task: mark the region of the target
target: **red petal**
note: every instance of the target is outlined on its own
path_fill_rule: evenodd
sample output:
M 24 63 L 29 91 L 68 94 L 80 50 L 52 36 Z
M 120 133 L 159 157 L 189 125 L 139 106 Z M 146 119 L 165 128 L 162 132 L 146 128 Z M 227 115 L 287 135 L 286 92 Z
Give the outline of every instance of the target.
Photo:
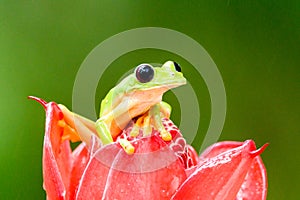
M 266 170 L 262 160 L 259 155 L 255 157 L 243 183 L 237 195 L 236 200 L 243 200 L 247 199 L 252 200 L 261 200 L 266 199 L 267 193 L 267 179 Z M 215 144 L 210 147 L 201 155 L 200 160 L 202 161 L 208 158 L 210 158 L 215 156 L 223 152 L 242 145 L 244 143 L 240 142 L 227 141 L 223 142 L 220 142 Z M 263 150 L 266 145 L 265 145 L 259 149 Z
M 82 144 L 76 148 L 72 154 L 68 139 L 62 143 L 63 128 L 58 126 L 58 122 L 63 119 L 63 115 L 60 109 L 56 103 L 52 102 L 48 103 L 43 100 L 36 97 L 30 97 L 28 98 L 33 99 L 41 103 L 46 110 L 46 123 L 44 140 L 43 155 L 43 168 L 44 188 L 46 191 L 48 200 L 61 199 L 61 200 L 68 199 L 72 199 L 76 191 L 79 181 L 86 166 L 87 162 L 89 158 L 87 149 L 85 148 L 84 144 Z
M 259 150 L 257 150 L 253 141 L 248 141 L 241 143 L 224 143 L 223 145 L 210 147 L 200 158 L 203 161 L 196 170 L 185 182 L 179 189 L 172 199 L 213 199 L 218 200 L 235 199 L 244 181 L 249 169 L 251 171 L 252 162 L 258 154 L 262 152 L 266 146 L 263 147 Z M 264 195 L 259 198 L 255 197 L 255 199 L 263 199 Z M 249 192 L 258 192 L 256 191 L 246 191 Z M 252 170 L 260 169 L 261 168 L 256 168 Z
M 236 200 L 248 200 L 246 199 L 253 200 L 265 200 L 267 197 L 267 176 L 265 167 L 261 158 L 260 157 L 256 157 L 253 162 L 249 171 L 248 172 L 239 192 L 238 192 Z
M 69 185 L 71 164 L 72 162 L 71 155 L 71 151 L 69 141 L 61 142 L 61 136 L 63 132 L 63 129 L 57 125 L 59 120 L 63 119 L 63 116 L 60 110 L 56 104 L 52 102 L 46 104 L 46 124 L 44 140 L 43 157 L 43 166 L 44 188 L 47 194 L 47 199 L 51 200 L 54 199 L 66 199 L 66 189 Z
M 89 152 L 87 149 L 86 145 L 83 143 L 82 143 L 73 151 L 72 156 L 74 160 L 73 159 L 73 164 L 71 173 L 70 178 L 70 183 L 68 191 L 69 191 L 69 198 L 70 200 L 75 199 L 75 197 L 79 184 L 80 180 L 85 169 L 88 163 L 90 156 Z
M 93 155 L 81 180 L 77 195 L 78 199 L 156 199 L 169 199 L 186 178 L 185 172 L 183 166 L 174 154 L 162 140 L 157 136 L 150 136 L 152 137 L 139 139 L 134 144 L 136 152 L 132 155 L 128 155 L 115 143 L 104 147 L 100 149 Z

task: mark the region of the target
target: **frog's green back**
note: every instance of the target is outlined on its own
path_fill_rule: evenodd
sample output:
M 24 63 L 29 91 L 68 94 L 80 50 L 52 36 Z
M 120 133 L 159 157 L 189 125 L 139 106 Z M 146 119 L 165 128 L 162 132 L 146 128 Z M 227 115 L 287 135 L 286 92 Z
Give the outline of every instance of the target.
M 105 97 L 101 102 L 100 111 L 100 117 L 106 114 L 114 108 L 116 104 L 119 104 L 122 98 L 121 97 L 127 94 L 128 96 L 131 91 L 134 91 L 134 87 L 132 87 L 136 84 L 134 79 L 134 74 L 131 74 L 126 77 L 117 85 L 109 91 Z

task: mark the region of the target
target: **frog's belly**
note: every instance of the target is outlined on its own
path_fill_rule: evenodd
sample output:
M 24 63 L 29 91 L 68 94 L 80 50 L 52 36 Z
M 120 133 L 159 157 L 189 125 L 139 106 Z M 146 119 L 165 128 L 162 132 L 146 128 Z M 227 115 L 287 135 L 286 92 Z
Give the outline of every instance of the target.
M 113 118 L 115 122 L 111 126 L 117 125 L 120 129 L 124 129 L 131 120 L 136 117 L 143 114 L 149 110 L 151 106 L 152 106 L 160 102 L 161 100 L 161 98 L 158 99 L 154 101 L 152 101 L 135 104 L 135 106 L 131 107 L 127 104 L 131 104 L 127 102 L 122 103 L 121 107 L 122 106 L 127 107 L 121 109 L 125 112 L 119 113 L 121 115 L 116 115 Z
M 110 123 L 110 131 L 112 135 L 113 138 L 115 139 L 128 124 L 132 119 L 138 116 L 143 114 L 149 110 L 151 106 L 152 106 L 161 101 L 161 99 L 157 99 L 156 101 L 152 101 L 147 103 L 143 102 L 144 103 L 137 104 L 133 107 L 128 108 L 128 105 L 128 103 L 122 102 L 124 103 L 123 106 L 127 107 L 127 109 L 124 109 L 125 112 L 121 112 L 123 113 L 119 115 L 114 117 L 112 117 L 112 121 Z
M 111 121 L 106 124 L 110 124 L 110 130 L 113 137 L 114 138 L 125 128 L 132 119 L 146 112 L 150 109 L 150 107 L 160 102 L 161 102 L 163 93 L 170 88 L 166 88 L 162 87 L 160 88 L 155 88 L 150 90 L 144 91 L 136 91 L 125 96 L 113 110 L 113 111 L 109 114 L 113 116 L 110 117 Z

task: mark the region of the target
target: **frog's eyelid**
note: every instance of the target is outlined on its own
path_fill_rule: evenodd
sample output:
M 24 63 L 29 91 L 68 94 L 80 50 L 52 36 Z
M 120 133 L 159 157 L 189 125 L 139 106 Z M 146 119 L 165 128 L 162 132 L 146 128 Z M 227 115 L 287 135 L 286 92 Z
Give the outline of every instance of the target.
M 147 65 L 151 66 L 154 70 L 154 68 L 151 64 L 145 63 L 140 63 L 142 64 L 137 65 L 134 70 L 134 73 L 136 73 L 136 70 L 142 65 Z

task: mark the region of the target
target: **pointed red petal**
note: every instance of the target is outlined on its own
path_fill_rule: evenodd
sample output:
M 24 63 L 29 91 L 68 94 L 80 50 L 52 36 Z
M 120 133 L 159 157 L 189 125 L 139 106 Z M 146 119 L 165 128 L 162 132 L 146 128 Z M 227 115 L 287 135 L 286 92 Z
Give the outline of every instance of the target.
M 217 145 L 209 148 L 200 158 L 203 162 L 201 162 L 196 170 L 182 185 L 172 199 L 207 199 L 224 200 L 235 199 L 244 181 L 248 171 L 251 167 L 253 160 L 257 157 L 255 145 L 253 141 L 247 141 L 243 143 L 224 143 L 224 145 Z
M 53 102 L 47 103 L 43 100 L 36 97 L 28 97 L 41 103 L 46 110 L 46 123 L 44 140 L 43 155 L 43 168 L 44 188 L 46 191 L 48 200 L 54 200 L 59 199 L 63 200 L 66 199 L 67 192 L 67 188 L 69 184 L 70 178 L 70 173 L 71 165 L 72 161 L 71 152 L 69 141 L 62 142 L 61 137 L 63 132 L 62 128 L 58 126 L 58 121 L 63 119 L 63 115 L 56 103 Z
M 28 96 L 28 99 L 31 99 L 36 101 L 41 104 L 44 108 L 45 110 L 47 107 L 47 102 L 40 98 L 33 96 Z
M 266 199 L 267 193 L 267 176 L 265 167 L 262 160 L 259 155 L 258 157 L 257 155 L 252 163 L 251 167 L 247 174 L 245 179 L 237 195 L 236 200 L 248 199 L 255 200 L 262 200 Z M 205 159 L 213 157 L 223 152 L 242 145 L 244 143 L 240 142 L 226 141 L 224 142 L 220 142 L 213 145 L 206 150 L 200 157 L 201 161 L 205 160 Z M 269 144 L 265 144 L 259 149 L 253 152 L 255 157 L 255 154 L 261 154 L 268 145 Z
M 89 163 L 80 182 L 77 197 L 79 199 L 169 199 L 186 178 L 185 172 L 183 166 L 175 155 L 161 139 L 157 136 L 150 136 L 152 137 L 139 139 L 134 144 L 136 152 L 132 155 L 127 155 L 121 147 L 115 143 L 104 147 L 100 149 L 94 154 Z
M 255 157 L 250 169 L 248 172 L 246 177 L 237 195 L 236 200 L 242 200 L 246 199 L 257 200 L 265 200 L 267 197 L 267 176 L 265 167 L 261 158 L 259 157 Z

